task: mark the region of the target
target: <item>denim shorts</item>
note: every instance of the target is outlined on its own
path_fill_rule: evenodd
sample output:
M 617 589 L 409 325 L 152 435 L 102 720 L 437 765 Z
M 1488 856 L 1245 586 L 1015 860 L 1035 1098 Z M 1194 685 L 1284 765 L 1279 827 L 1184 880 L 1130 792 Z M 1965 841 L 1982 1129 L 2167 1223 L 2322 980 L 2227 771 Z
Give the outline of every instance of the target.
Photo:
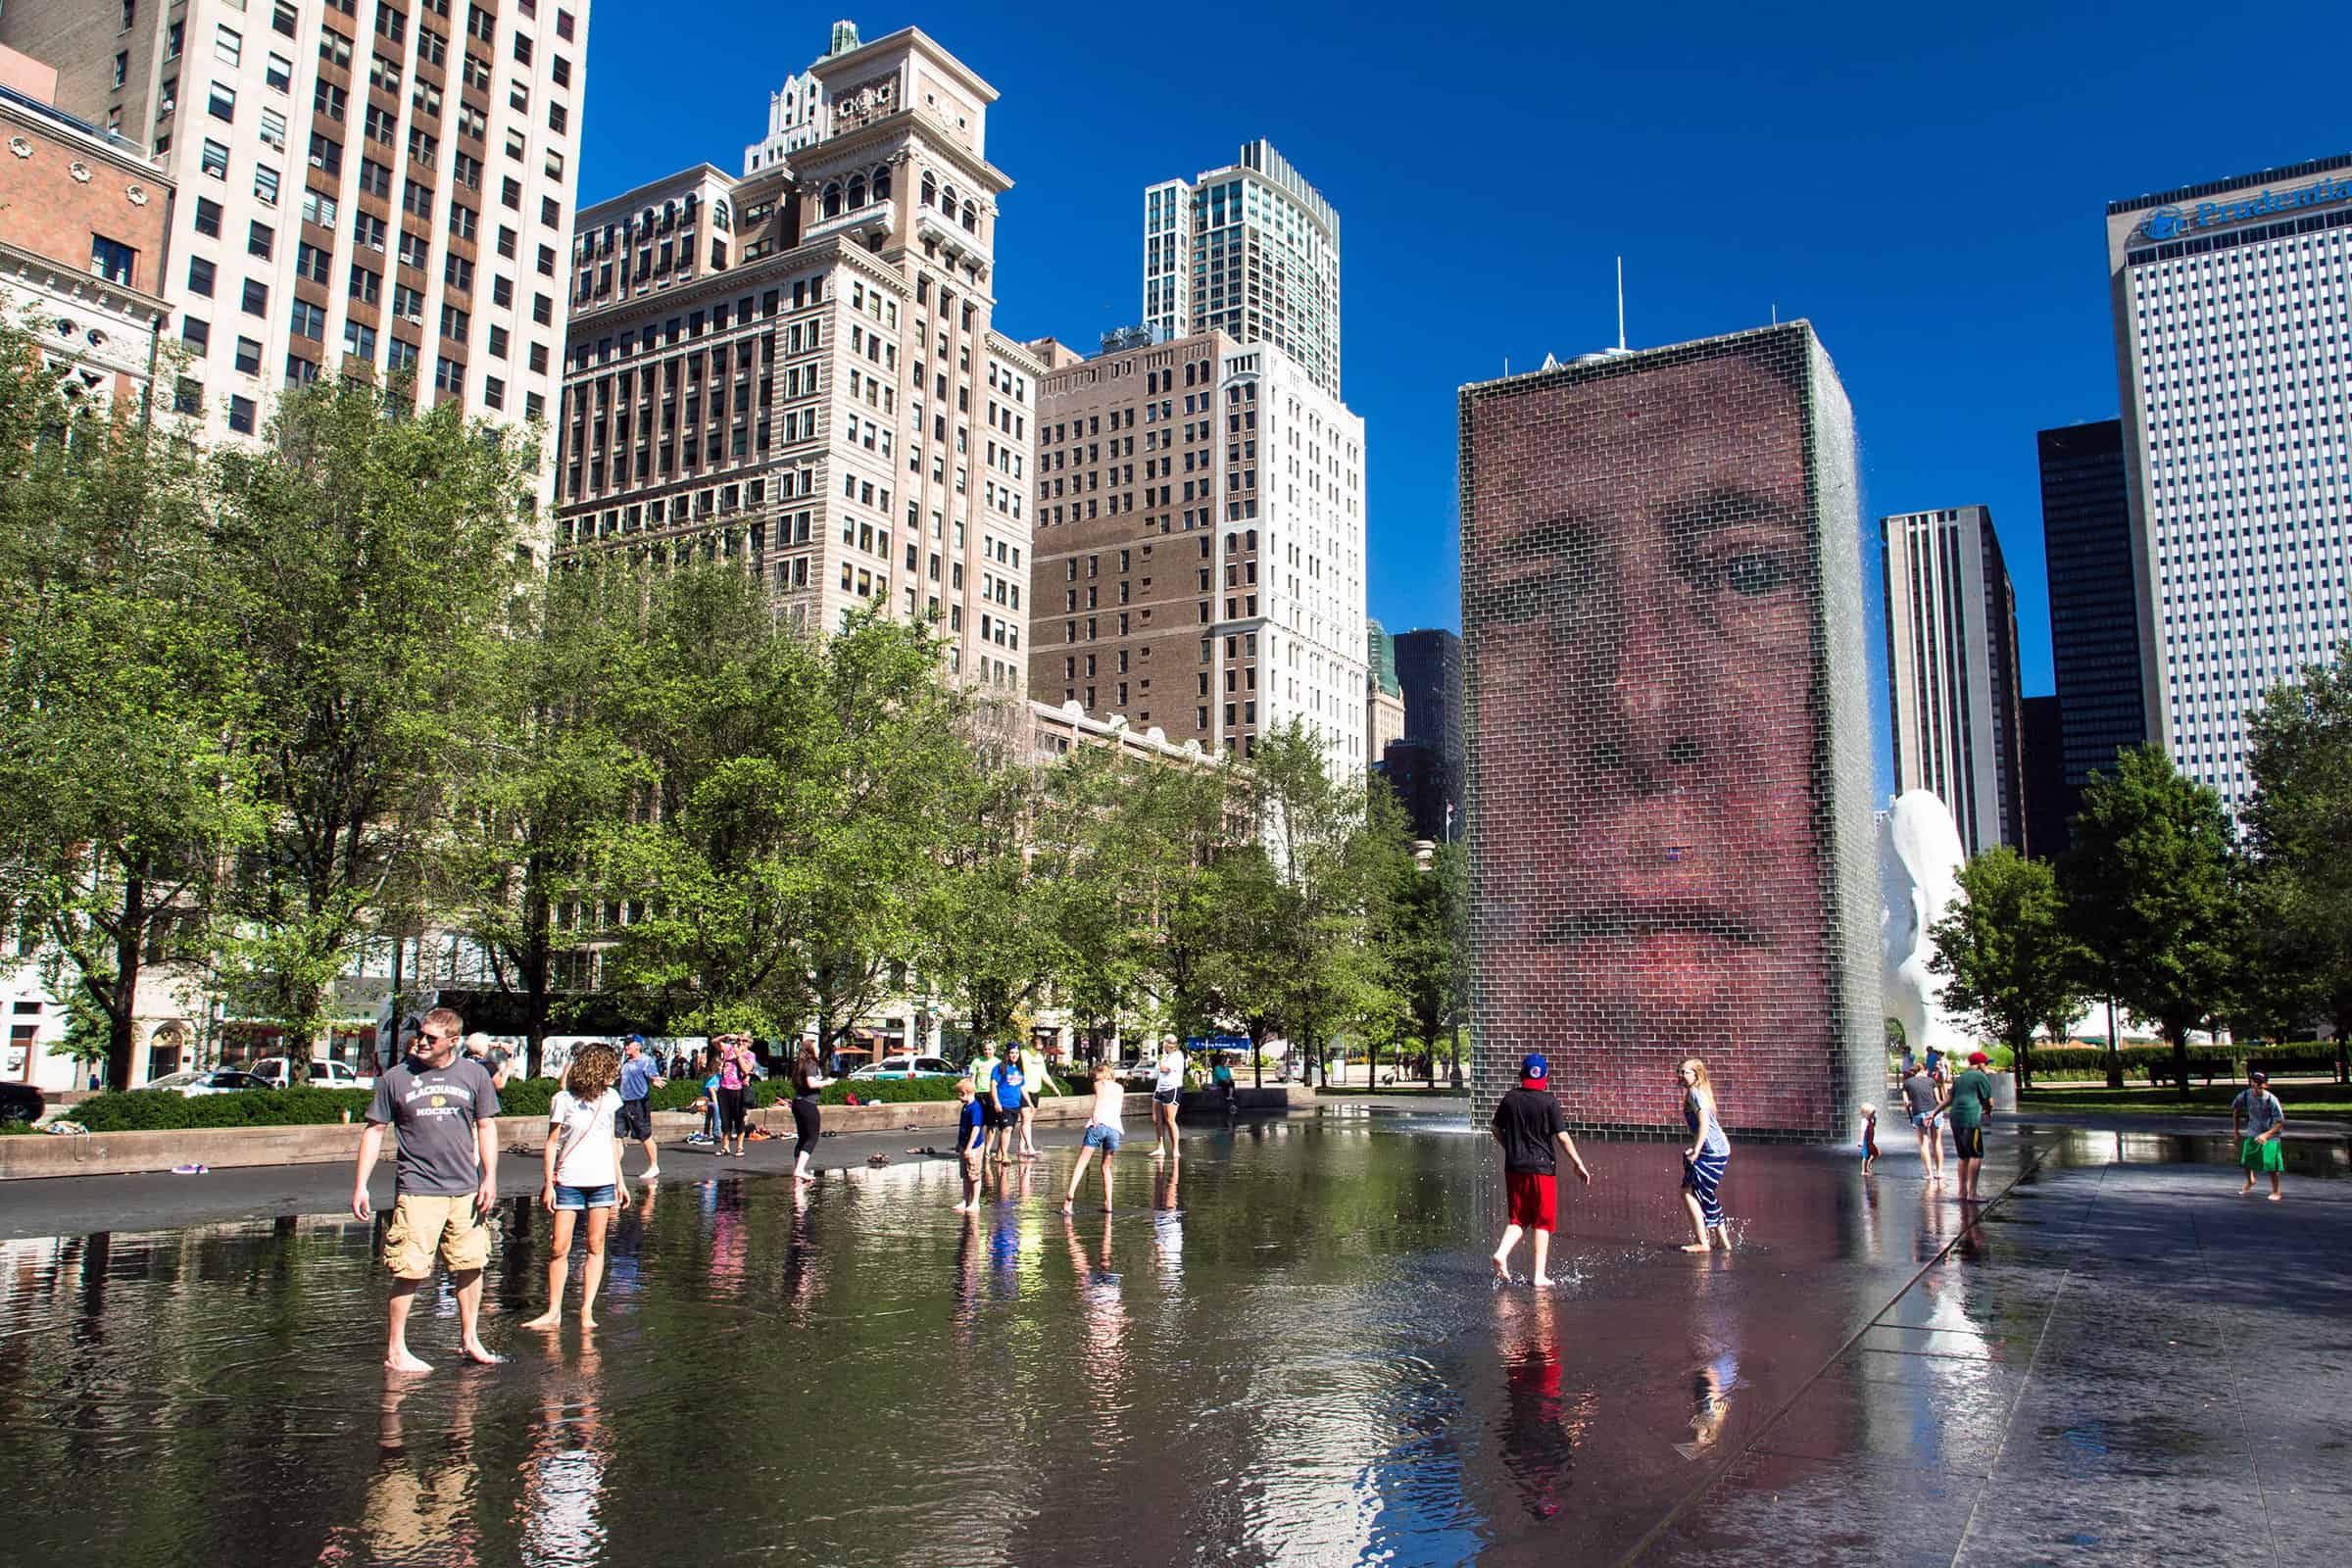
M 612 1184 L 594 1187 L 576 1187 L 558 1183 L 555 1189 L 557 1210 L 581 1210 L 597 1208 L 612 1208 L 618 1206 L 616 1186 Z
M 1100 1150 L 1106 1155 L 1115 1154 L 1123 1142 L 1123 1130 L 1097 1123 L 1090 1123 L 1084 1133 L 1083 1148 Z

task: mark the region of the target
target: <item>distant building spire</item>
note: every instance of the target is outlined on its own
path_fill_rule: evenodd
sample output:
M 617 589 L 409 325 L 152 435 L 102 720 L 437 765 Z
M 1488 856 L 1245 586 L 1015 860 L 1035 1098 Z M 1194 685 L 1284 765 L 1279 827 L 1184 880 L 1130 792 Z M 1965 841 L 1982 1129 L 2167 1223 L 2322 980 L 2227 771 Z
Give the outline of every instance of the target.
M 828 58 L 854 51 L 861 45 L 857 24 L 851 20 L 840 20 L 833 24 Z

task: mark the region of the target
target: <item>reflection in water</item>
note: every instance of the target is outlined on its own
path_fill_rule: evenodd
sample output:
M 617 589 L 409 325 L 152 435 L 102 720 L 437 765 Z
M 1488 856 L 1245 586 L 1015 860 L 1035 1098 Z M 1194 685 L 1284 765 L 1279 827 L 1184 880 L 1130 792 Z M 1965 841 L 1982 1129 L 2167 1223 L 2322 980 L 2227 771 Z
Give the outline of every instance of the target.
M 1841 1452 L 1868 1419 L 1940 1421 L 1984 1362 L 1934 1355 L 1918 1395 L 1795 1401 L 1890 1300 L 1964 1347 L 2014 1321 L 2010 1268 L 1976 1260 L 2023 1238 L 1996 1225 L 1904 1293 L 1958 1212 L 1805 1150 L 1742 1149 L 1740 1200 L 1753 1246 L 1699 1265 L 1674 1250 L 1673 1148 L 1630 1143 L 1587 1146 L 1595 1175 L 1554 1247 L 1571 1284 L 1547 1293 L 1489 1289 L 1478 1213 L 1495 1190 L 1491 1141 L 1363 1118 L 1298 1118 L 1191 1140 L 1180 1175 L 1134 1163 L 1133 1212 L 1058 1215 L 1070 1152 L 995 1176 L 977 1217 L 948 1213 L 954 1164 L 899 1165 L 808 1189 L 744 1173 L 644 1193 L 612 1229 L 609 1296 L 593 1345 L 524 1336 L 504 1316 L 488 1328 L 509 1366 L 416 1380 L 376 1396 L 383 1293 L 368 1227 L 326 1216 L 13 1245 L 0 1254 L 0 1557 L 29 1562 L 284 1564 L 815 1562 L 1037 1565 L 1611 1560 L 1758 1429 Z M 743 1482 L 719 1508 L 654 1498 L 675 1465 L 716 1451 Z M 548 1227 L 514 1223 L 493 1271 L 498 1284 L 543 1277 Z

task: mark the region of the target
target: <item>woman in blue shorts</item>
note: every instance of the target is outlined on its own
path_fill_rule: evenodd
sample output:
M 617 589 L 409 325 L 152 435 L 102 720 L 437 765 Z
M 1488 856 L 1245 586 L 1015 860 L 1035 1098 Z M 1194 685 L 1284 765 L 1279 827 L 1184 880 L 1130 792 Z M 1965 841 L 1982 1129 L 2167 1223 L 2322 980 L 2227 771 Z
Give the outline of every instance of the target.
M 587 1254 L 582 1273 L 581 1323 L 586 1330 L 595 1327 L 593 1304 L 604 1271 L 606 1233 L 618 1200 L 619 1165 L 615 1119 L 621 1100 L 613 1087 L 620 1070 L 619 1054 L 609 1045 L 595 1044 L 575 1052 L 565 1073 L 564 1086 L 551 1099 L 541 1204 L 555 1217 L 549 1263 L 549 1305 L 544 1313 L 521 1326 L 549 1330 L 559 1327 L 570 1248 L 577 1218 L 585 1213 Z

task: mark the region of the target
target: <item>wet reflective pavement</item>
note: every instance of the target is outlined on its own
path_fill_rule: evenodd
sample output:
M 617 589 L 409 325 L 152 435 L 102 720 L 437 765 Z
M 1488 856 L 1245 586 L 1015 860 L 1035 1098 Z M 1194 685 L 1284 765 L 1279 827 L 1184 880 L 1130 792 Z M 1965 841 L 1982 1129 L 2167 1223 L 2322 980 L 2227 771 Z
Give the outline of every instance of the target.
M 2338 1413 L 2352 1404 L 2352 1195 L 2342 1141 L 2295 1144 L 2286 1204 L 2239 1200 L 2220 1142 L 2064 1131 L 1997 1134 L 1982 1210 L 1970 1216 L 1894 1143 L 1869 1179 L 1848 1152 L 1737 1148 L 1725 1193 L 1741 1244 L 1731 1255 L 1686 1256 L 1672 1148 L 1586 1143 L 1595 1186 L 1564 1186 L 1553 1290 L 1491 1289 L 1484 1256 L 1500 1222 L 1490 1143 L 1446 1116 L 1330 1113 L 1189 1131 L 1177 1181 L 1123 1156 L 1118 1216 L 1055 1211 L 1068 1152 L 1009 1179 L 975 1224 L 959 1220 L 944 1161 L 831 1177 L 808 1195 L 758 1175 L 667 1183 L 618 1222 L 594 1342 L 570 1324 L 552 1345 L 516 1326 L 541 1305 L 546 1217 L 510 1200 L 486 1336 L 509 1365 L 459 1370 L 452 1302 L 419 1311 L 412 1342 L 443 1370 L 387 1393 L 379 1374 L 382 1286 L 368 1227 L 327 1215 L 0 1244 L 0 1561 L 266 1564 L 1015 1563 L 2169 1563 L 2337 1560 L 2352 1514 Z

